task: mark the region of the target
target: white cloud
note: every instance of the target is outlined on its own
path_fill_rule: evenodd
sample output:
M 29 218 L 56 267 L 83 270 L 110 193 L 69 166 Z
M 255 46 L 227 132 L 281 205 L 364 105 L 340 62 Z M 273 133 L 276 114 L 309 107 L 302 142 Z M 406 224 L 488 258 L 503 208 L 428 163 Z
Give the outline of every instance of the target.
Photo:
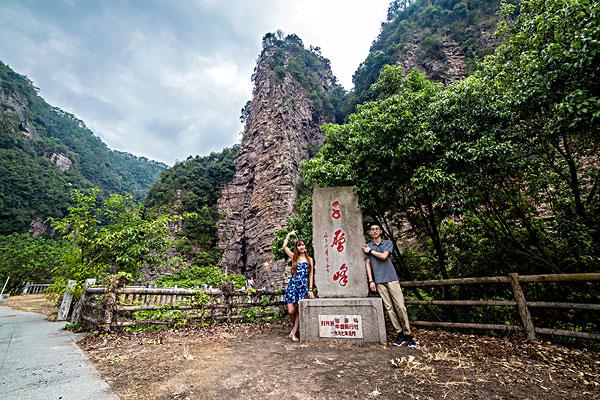
M 376 37 L 389 0 L 365 1 L 267 0 L 224 2 L 213 0 L 199 0 L 192 2 L 139 3 L 125 0 L 119 3 L 50 1 L 41 2 L 30 0 L 15 2 L 9 0 L 0 7 L 0 60 L 32 79 L 48 102 L 76 115 L 112 148 L 144 156 L 171 164 L 190 155 L 207 154 L 238 142 L 241 126 L 238 118 L 242 106 L 251 97 L 252 85 L 250 78 L 261 47 L 261 38 L 267 32 L 282 29 L 286 34 L 297 33 L 307 45 L 320 46 L 323 55 L 330 59 L 334 73 L 346 88 L 352 88 L 351 76 L 366 56 L 371 43 Z

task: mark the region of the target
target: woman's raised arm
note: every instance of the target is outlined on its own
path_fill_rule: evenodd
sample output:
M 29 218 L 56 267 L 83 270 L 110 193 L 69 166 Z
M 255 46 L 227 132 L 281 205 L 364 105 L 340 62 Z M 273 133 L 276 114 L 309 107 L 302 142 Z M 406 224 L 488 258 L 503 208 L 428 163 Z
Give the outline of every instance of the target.
M 293 252 L 289 249 L 288 244 L 288 243 L 290 236 L 292 236 L 296 235 L 296 231 L 294 230 L 290 232 L 289 232 L 286 237 L 283 243 L 283 249 L 284 251 L 288 256 L 291 260 L 293 257 Z

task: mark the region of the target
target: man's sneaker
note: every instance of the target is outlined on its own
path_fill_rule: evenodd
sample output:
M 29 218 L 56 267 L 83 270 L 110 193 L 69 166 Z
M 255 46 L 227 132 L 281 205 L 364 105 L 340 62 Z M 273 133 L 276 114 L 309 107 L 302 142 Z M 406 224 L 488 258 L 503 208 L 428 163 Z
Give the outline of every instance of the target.
M 401 333 L 400 332 L 397 336 L 397 337 L 393 343 L 394 346 L 401 346 L 404 344 L 405 340 L 404 335 Z
M 404 340 L 404 343 L 402 344 L 406 344 L 408 348 L 416 348 L 417 346 L 412 337 L 413 336 L 407 335 Z

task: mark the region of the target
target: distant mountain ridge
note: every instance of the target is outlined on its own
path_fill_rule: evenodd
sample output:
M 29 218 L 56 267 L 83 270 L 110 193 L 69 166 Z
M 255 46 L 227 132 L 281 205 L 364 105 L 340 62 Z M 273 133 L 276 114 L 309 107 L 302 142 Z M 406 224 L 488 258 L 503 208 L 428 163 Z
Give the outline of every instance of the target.
M 143 199 L 154 182 L 158 180 L 160 172 L 167 167 L 165 164 L 110 149 L 80 120 L 73 115 L 50 105 L 37 94 L 38 90 L 28 78 L 15 72 L 8 66 L 0 61 L 0 234 L 26 231 L 33 221 L 45 220 L 48 216 L 61 216 L 67 208 L 69 189 L 98 187 L 109 193 L 131 193 L 139 200 Z

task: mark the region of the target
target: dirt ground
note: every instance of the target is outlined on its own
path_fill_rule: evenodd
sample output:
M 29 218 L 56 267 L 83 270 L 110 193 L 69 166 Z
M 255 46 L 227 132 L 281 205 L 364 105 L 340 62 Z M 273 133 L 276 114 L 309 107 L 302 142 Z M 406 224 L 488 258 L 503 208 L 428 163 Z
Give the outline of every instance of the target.
M 56 320 L 56 316 L 58 311 L 57 307 L 51 302 L 46 299 L 44 294 L 32 294 L 34 295 L 16 296 L 12 296 L 1 302 L 0 305 L 9 307 L 23 311 L 40 313 L 48 316 L 48 320 Z
M 121 399 L 355 399 L 589 399 L 600 399 L 600 352 L 567 348 L 543 343 L 528 343 L 516 337 L 501 338 L 422 330 L 414 332 L 419 349 L 378 345 L 352 345 L 347 342 L 292 343 L 286 336 L 288 329 L 283 323 L 263 324 L 222 325 L 185 331 L 160 331 L 138 334 L 105 334 L 86 337 L 80 344 L 101 374 Z

